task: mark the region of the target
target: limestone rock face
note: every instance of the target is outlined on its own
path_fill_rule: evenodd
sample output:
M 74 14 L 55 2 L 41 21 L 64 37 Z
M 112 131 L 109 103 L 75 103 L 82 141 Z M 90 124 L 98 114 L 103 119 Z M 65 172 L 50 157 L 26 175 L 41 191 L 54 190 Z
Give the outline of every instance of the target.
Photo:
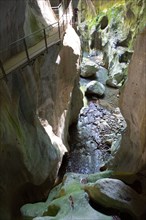
M 79 26 L 82 27 L 86 27 L 82 36 L 82 41 L 83 43 L 85 38 L 85 46 L 88 45 L 88 51 L 97 49 L 101 43 L 101 49 L 104 53 L 105 66 L 108 70 L 109 79 L 107 79 L 106 84 L 113 87 L 123 89 L 123 85 L 126 81 L 128 76 L 128 80 L 123 93 L 121 96 L 121 109 L 123 114 L 126 119 L 128 126 L 127 132 L 123 136 L 121 147 L 118 151 L 112 167 L 112 161 L 110 164 L 113 169 L 136 172 L 146 168 L 146 152 L 145 148 L 146 142 L 146 118 L 146 66 L 145 62 L 146 58 L 145 36 L 146 10 L 146 5 L 144 0 L 134 0 L 136 1 L 129 0 L 125 1 L 118 0 L 115 5 L 114 1 L 95 1 L 97 0 L 89 1 L 83 1 L 79 0 L 79 9 L 82 10 Z M 138 33 L 141 33 L 134 49 L 135 40 Z M 88 3 L 92 1 L 92 6 L 89 10 Z M 94 16 L 93 10 L 95 10 L 98 16 Z M 131 62 L 130 60 L 134 50 Z M 127 69 L 129 64 L 130 62 L 129 70 Z M 99 43 L 99 38 L 102 41 Z M 102 22 L 104 23 L 102 27 Z
M 26 2 L 26 6 L 25 17 L 24 28 L 25 36 L 26 36 L 30 35 L 31 36 L 27 37 L 26 42 L 28 47 L 32 46 L 39 42 L 44 36 L 43 30 L 38 32 L 35 31 L 37 31 L 44 28 L 44 27 L 48 27 L 46 30 L 46 34 L 49 34 L 51 30 L 53 24 L 57 22 L 57 19 L 55 14 L 51 7 L 50 1 L 36 1 L 38 0 L 32 1 L 30 0 Z M 34 32 L 36 32 L 35 35 L 31 35 Z
M 122 85 L 125 81 L 127 77 L 127 68 L 130 61 L 131 56 L 133 52 L 133 43 L 135 38 L 139 31 L 145 27 L 146 19 L 146 6 L 144 0 L 139 1 L 139 0 L 132 1 L 132 0 L 123 1 L 119 0 L 116 1 L 116 5 L 114 1 L 101 0 L 95 1 L 97 0 L 82 1 L 80 0 L 79 3 L 80 16 L 79 23 L 79 29 L 81 34 L 82 46 L 83 50 L 89 52 L 90 54 L 95 50 L 99 50 L 104 52 L 104 66 L 108 69 L 108 73 L 111 79 L 107 84 L 113 87 L 118 87 Z M 117 83 L 117 76 L 115 79 L 114 76 L 119 74 L 121 75 Z
M 137 39 L 135 46 L 135 50 L 128 70 L 128 80 L 122 92 L 120 100 L 120 104 L 122 113 L 125 118 L 128 125 L 127 131 L 123 136 L 121 146 L 115 158 L 111 163 L 112 167 L 117 170 L 136 172 L 142 169 L 146 169 L 146 147 L 145 149 L 146 141 L 146 62 L 145 64 L 146 56 L 146 28 L 140 34 Z
M 27 0 L 29 1 L 24 0 L 20 0 L 20 1 L 15 0 L 13 1 L 9 0 L 6 2 L 5 0 L 1 0 L 0 5 L 0 19 L 1 23 L 0 24 L 1 29 L 0 34 L 1 42 L 0 47 L 0 51 L 2 50 L 1 56 L 0 56 L 2 61 L 6 61 L 5 60 L 19 52 L 24 50 L 24 46 L 22 41 L 20 41 L 8 47 L 8 45 L 12 44 L 14 42 L 18 41 L 19 39 L 29 35 L 36 31 L 37 31 L 52 24 L 56 22 L 56 17 L 51 7 L 49 0 L 47 1 L 43 0 L 41 1 L 33 0 L 35 1 Z M 28 47 L 33 45 L 41 40 L 43 36 L 43 31 L 41 31 L 32 36 L 32 35 L 27 38 L 26 41 Z M 6 37 L 3 36 L 8 36 Z
M 0 36 L 1 42 L 0 47 L 0 51 L 6 49 L 8 45 L 15 41 L 24 36 L 24 32 L 23 27 L 25 19 L 25 15 L 26 1 L 21 0 L 19 1 L 15 0 L 13 1 L 9 0 L 6 2 L 5 0 L 1 0 L 0 3 Z M 23 48 L 19 45 L 21 47 L 11 47 L 11 51 L 9 47 L 9 51 L 5 50 L 0 56 L 3 62 L 7 57 L 8 58 L 16 53 L 16 52 L 21 50 Z M 13 28 L 13 32 L 12 30 Z
M 48 53 L 45 52 L 40 56 L 30 65 L 20 70 L 18 70 L 8 75 L 8 82 L 1 80 L 0 83 L 0 167 L 0 219 L 5 220 L 16 219 L 15 215 L 18 211 L 19 206 L 27 202 L 31 202 L 40 200 L 44 198 L 54 183 L 56 177 L 62 160 L 63 155 L 67 150 L 67 144 L 68 128 L 70 123 L 74 122 L 77 118 L 79 110 L 82 105 L 81 94 L 78 85 L 79 74 L 77 69 L 80 52 L 80 41 L 74 30 L 70 27 L 66 32 L 65 38 L 62 44 L 54 45 L 48 49 Z M 36 1 L 29 1 L 33 13 L 36 9 Z M 69 40 L 69 38 L 77 39 L 72 45 Z M 40 19 L 39 24 L 45 25 Z M 76 95 L 77 105 L 74 102 Z M 18 7 L 19 14 L 18 19 L 21 14 Z M 10 35 L 14 31 L 9 31 Z M 5 39 L 7 43 L 10 41 Z

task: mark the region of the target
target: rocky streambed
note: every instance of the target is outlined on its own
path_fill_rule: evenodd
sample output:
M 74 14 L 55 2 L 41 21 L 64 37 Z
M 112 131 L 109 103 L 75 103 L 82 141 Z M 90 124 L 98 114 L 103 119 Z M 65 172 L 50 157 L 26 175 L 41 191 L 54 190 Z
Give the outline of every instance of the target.
M 82 108 L 79 116 L 78 123 L 70 128 L 70 139 L 69 143 L 71 148 L 70 158 L 67 170 L 69 172 L 83 173 L 86 174 L 98 172 L 104 165 L 115 153 L 118 148 L 121 139 L 121 135 L 124 130 L 126 126 L 126 122 L 120 112 L 119 108 L 112 109 L 114 110 L 109 110 L 104 107 L 100 105 L 98 100 L 91 100 L 87 106 Z
M 118 88 L 109 87 L 106 83 L 109 78 L 108 74 L 108 70 L 102 66 L 103 62 L 103 58 L 102 53 L 98 53 L 98 55 L 93 56 L 89 56 L 89 54 L 85 53 L 82 61 L 81 68 L 80 87 L 83 93 L 84 99 L 84 106 L 81 110 L 79 115 L 77 124 L 73 124 L 70 128 L 70 136 L 69 143 L 71 151 L 70 152 L 70 157 L 67 169 L 68 172 L 72 172 L 86 174 L 94 173 L 99 171 L 105 168 L 105 165 L 111 157 L 113 157 L 118 148 L 120 144 L 121 139 L 121 135 L 124 131 L 126 127 L 126 123 L 122 115 L 118 106 L 119 90 Z

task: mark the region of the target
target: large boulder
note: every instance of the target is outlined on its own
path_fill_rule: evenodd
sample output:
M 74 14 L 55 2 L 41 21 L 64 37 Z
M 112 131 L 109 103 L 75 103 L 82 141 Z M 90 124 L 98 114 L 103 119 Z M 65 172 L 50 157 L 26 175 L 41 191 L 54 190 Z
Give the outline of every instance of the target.
M 126 212 L 133 216 L 133 219 L 142 220 L 145 213 L 145 208 L 144 204 L 146 203 L 146 198 L 140 195 L 136 192 L 130 187 L 128 186 L 120 180 L 116 179 L 105 178 L 103 179 L 97 180 L 96 182 L 92 184 L 88 184 L 83 187 L 85 190 L 89 195 L 90 199 L 91 199 L 96 202 L 107 207 L 108 208 L 120 209 L 121 212 Z
M 132 217 L 137 219 L 144 220 L 143 215 L 145 211 L 145 203 L 146 199 L 126 184 L 133 185 L 138 180 L 139 176 L 128 173 L 115 172 L 111 171 L 106 171 L 92 174 L 82 174 L 68 173 L 63 177 L 63 182 L 58 185 L 52 189 L 50 193 L 46 202 L 37 203 L 31 204 L 27 204 L 21 207 L 21 212 L 23 215 L 23 219 L 44 220 L 61 220 L 78 219 L 82 220 L 84 219 L 109 220 L 113 219 L 113 216 L 108 216 L 99 212 L 100 211 L 95 211 L 89 203 L 89 200 L 101 205 L 106 208 L 117 209 L 116 213 L 128 212 Z M 139 183 L 144 187 L 140 191 L 144 191 L 145 187 L 143 180 Z M 96 207 L 96 205 L 93 206 Z
M 67 173 L 63 179 L 63 183 L 57 186 L 51 191 L 49 196 L 46 202 L 42 203 L 30 204 L 24 205 L 21 209 L 21 211 L 24 217 L 24 219 L 31 218 L 34 220 L 62 220 L 77 219 L 81 220 L 83 219 L 87 220 L 89 219 L 104 220 L 112 220 L 112 217 L 110 216 L 105 215 L 97 211 L 90 206 L 88 194 L 82 189 L 82 185 L 84 185 L 87 180 L 87 175 L 81 174 Z M 102 175 L 103 174 L 99 175 L 101 177 Z
M 93 80 L 94 81 L 89 82 L 86 87 L 85 93 L 87 96 L 90 95 L 96 95 L 100 97 L 104 95 L 105 90 L 105 86 L 101 83 L 97 81 Z
M 91 59 L 85 58 L 84 58 L 81 64 L 81 71 L 80 75 L 83 77 L 87 78 L 88 77 L 95 76 L 96 73 L 98 69 L 98 65 L 93 61 L 89 60 Z

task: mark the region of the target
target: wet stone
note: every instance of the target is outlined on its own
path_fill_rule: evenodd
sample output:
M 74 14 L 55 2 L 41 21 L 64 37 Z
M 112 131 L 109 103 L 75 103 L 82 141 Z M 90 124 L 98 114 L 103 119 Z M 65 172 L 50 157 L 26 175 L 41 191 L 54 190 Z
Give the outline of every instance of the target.
M 111 151 L 110 149 L 113 142 L 116 142 L 126 126 L 126 123 L 120 112 L 118 108 L 114 110 L 116 111 L 109 110 L 91 101 L 88 106 L 81 109 L 77 126 L 75 128 L 74 126 L 70 128 L 70 140 L 69 144 L 71 149 L 70 162 L 67 168 L 67 172 L 75 172 L 87 174 L 93 173 L 99 171 L 101 166 L 111 157 Z M 76 149 L 80 149 L 81 147 L 81 151 L 76 151 Z

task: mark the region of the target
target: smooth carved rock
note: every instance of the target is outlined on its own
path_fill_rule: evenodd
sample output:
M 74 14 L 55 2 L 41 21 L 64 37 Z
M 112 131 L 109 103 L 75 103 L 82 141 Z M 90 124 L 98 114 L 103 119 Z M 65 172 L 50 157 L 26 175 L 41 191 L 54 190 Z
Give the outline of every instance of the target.
M 145 64 L 146 56 L 145 50 L 146 40 L 146 27 L 139 35 L 137 38 L 132 58 L 128 68 L 128 79 L 124 87 L 120 97 L 120 105 L 121 111 L 128 125 L 126 132 L 123 136 L 120 148 L 114 158 L 109 164 L 109 167 L 115 170 L 120 170 L 124 171 L 137 172 L 146 167 L 146 149 L 145 145 L 146 141 L 146 126 L 145 128 L 146 122 L 146 62 Z M 128 150 L 126 149 L 128 145 Z
M 34 217 L 33 218 L 33 220 L 76 220 L 74 219 L 83 220 L 87 220 L 91 219 L 100 220 L 110 220 L 114 219 L 110 216 L 107 216 L 97 211 L 95 211 L 91 206 L 90 207 L 88 194 L 83 190 L 81 186 L 88 182 L 87 181 L 87 175 L 79 174 L 70 173 L 66 174 L 64 178 L 63 183 L 55 187 L 51 192 L 46 202 L 44 203 L 29 204 L 25 205 L 21 208 L 21 211 L 26 218 Z
M 90 60 L 91 59 L 84 58 L 82 63 L 81 66 L 81 73 L 80 74 L 81 76 L 87 78 L 85 77 L 89 77 L 95 75 L 98 69 L 98 65 L 94 62 Z
M 29 219 L 30 217 L 34 220 L 73 220 L 78 219 L 82 220 L 91 219 L 101 220 L 108 219 L 106 220 L 114 219 L 110 216 L 107 216 L 100 213 L 92 208 L 89 204 L 89 196 L 93 199 L 98 202 L 102 202 L 103 206 L 108 207 L 117 208 L 120 212 L 122 211 L 121 206 L 122 206 L 124 211 L 127 211 L 130 206 L 130 210 L 136 208 L 132 213 L 134 217 L 141 216 L 136 213 L 142 213 L 145 208 L 145 201 L 142 196 L 137 193 L 128 186 L 118 179 L 122 179 L 124 181 L 128 184 L 133 184 L 140 176 L 128 173 L 114 172 L 109 170 L 107 171 L 101 172 L 88 175 L 86 174 L 67 173 L 64 177 L 63 182 L 51 190 L 51 191 L 46 202 L 41 203 L 29 204 L 24 205 L 21 209 L 24 219 Z M 140 220 L 146 220 L 141 218 Z M 126 203 L 125 206 L 122 204 Z M 115 178 L 117 179 L 110 179 Z
M 105 178 L 106 179 L 101 179 L 92 184 L 86 184 L 83 188 L 89 195 L 90 198 L 96 202 L 106 207 L 111 208 L 119 209 L 121 211 L 129 213 L 135 219 L 143 220 L 143 214 L 145 213 L 145 209 L 146 199 L 145 199 L 135 191 L 120 180 L 115 179 Z
M 34 61 L 33 65 L 25 67 L 21 72 L 18 70 L 8 76 L 9 85 L 3 80 L 0 81 L 0 134 L 1 138 L 0 143 L 0 220 L 15 219 L 15 215 L 12 219 L 12 210 L 17 210 L 19 202 L 29 202 L 38 201 L 43 198 L 53 185 L 57 175 L 64 151 L 68 149 L 63 145 L 67 142 L 68 131 L 68 127 L 70 123 L 77 119 L 82 100 L 81 101 L 80 90 L 73 87 L 78 87 L 78 81 L 77 66 L 79 55 L 76 51 L 80 51 L 80 41 L 74 30 L 70 28 L 66 31 L 65 39 L 63 42 L 65 45 L 54 45 L 48 49 L 48 54 L 39 57 Z M 71 45 L 69 39 L 73 37 L 76 41 Z M 5 216 L 10 216 L 9 218 Z
M 94 80 L 92 81 L 87 84 L 85 94 L 87 95 L 94 94 L 98 96 L 103 96 L 104 92 L 105 92 L 105 88 L 103 84 L 97 81 Z

